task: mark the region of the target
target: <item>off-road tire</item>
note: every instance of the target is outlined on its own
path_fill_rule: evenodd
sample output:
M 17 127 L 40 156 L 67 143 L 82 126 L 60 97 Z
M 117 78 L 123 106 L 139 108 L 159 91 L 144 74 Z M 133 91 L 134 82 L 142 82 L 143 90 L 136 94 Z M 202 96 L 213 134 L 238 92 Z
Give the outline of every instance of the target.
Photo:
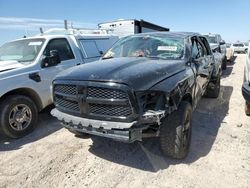
M 171 157 L 177 159 L 182 159 L 186 157 L 189 151 L 190 143 L 191 143 L 192 127 L 191 121 L 192 115 L 192 108 L 190 103 L 185 101 L 182 101 L 179 106 L 178 109 L 168 116 L 163 119 L 162 122 L 160 129 L 160 145 L 162 153 L 166 156 Z
M 218 75 L 216 79 L 216 80 L 210 82 L 207 87 L 206 92 L 204 96 L 208 98 L 218 98 L 220 91 L 220 75 Z
M 246 101 L 245 106 L 245 114 L 248 116 L 250 116 L 250 103 L 249 105 Z
M 12 95 L 7 98 L 6 98 L 0 102 L 0 129 L 1 133 L 11 138 L 19 138 L 24 136 L 28 134 L 33 131 L 37 122 L 38 115 L 38 111 L 36 106 L 34 102 L 29 98 L 25 96 L 21 95 Z M 29 108 L 30 119 L 26 126 L 23 129 L 17 130 L 14 129 L 10 122 L 10 117 L 13 112 L 14 107 L 18 106 L 20 105 L 24 105 Z

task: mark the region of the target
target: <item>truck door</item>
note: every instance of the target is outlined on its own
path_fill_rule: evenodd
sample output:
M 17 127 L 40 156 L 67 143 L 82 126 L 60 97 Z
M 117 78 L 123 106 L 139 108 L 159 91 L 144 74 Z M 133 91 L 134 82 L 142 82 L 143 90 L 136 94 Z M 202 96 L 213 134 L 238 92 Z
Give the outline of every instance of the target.
M 40 77 L 41 83 L 41 89 L 44 95 L 44 98 L 47 98 L 48 103 L 51 103 L 52 100 L 50 96 L 50 87 L 52 82 L 56 75 L 62 71 L 75 66 L 80 63 L 76 58 L 68 41 L 66 38 L 59 38 L 57 39 L 51 39 L 48 43 L 43 53 L 44 58 L 45 57 L 50 55 L 50 51 L 52 50 L 56 50 L 58 51 L 61 62 L 61 63 L 54 66 L 46 67 L 40 69 L 42 70 L 38 73 Z
M 196 69 L 196 87 L 195 91 L 196 99 L 199 100 L 199 98 L 203 95 L 207 84 L 209 73 L 209 68 L 207 59 L 205 55 L 205 51 L 200 40 L 197 39 L 199 38 L 193 38 L 192 41 L 192 59 Z
M 211 75 L 213 70 L 214 60 L 213 54 L 210 47 L 208 42 L 207 41 L 205 37 L 199 37 L 199 41 L 200 41 L 204 51 L 204 56 L 207 62 L 206 63 L 206 68 L 208 69 L 205 69 L 207 76 L 207 83 L 209 82 L 210 78 Z

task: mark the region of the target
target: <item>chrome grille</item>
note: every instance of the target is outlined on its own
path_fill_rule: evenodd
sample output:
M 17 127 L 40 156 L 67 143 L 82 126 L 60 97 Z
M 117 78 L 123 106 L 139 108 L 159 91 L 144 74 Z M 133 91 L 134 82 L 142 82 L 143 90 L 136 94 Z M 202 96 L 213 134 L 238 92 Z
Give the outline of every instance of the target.
M 70 95 L 76 95 L 77 93 L 77 87 L 74 85 L 56 85 L 54 90 L 56 91 L 54 92 L 57 92 Z
M 104 88 L 90 87 L 88 89 L 88 96 L 91 97 L 97 98 L 110 99 L 128 99 L 128 95 L 125 92 L 118 90 Z

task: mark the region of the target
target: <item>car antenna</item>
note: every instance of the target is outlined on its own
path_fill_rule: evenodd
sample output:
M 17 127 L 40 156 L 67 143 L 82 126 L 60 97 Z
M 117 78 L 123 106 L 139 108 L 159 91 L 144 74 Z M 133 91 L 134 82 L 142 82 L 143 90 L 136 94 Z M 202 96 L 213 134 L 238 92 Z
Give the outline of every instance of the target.
M 68 29 L 67 20 L 65 18 L 64 22 L 64 26 L 67 31 Z
M 42 27 L 40 27 L 40 33 L 43 34 L 44 33 Z

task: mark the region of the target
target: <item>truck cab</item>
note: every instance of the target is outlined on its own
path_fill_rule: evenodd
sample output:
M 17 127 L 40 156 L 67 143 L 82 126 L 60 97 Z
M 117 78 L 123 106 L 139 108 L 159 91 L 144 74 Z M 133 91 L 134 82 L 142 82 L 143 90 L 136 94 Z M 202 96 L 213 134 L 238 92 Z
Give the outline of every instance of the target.
M 213 52 L 217 52 L 221 53 L 222 57 L 222 62 L 221 60 L 222 65 L 221 66 L 223 70 L 225 70 L 227 66 L 226 48 L 226 44 L 224 40 L 222 40 L 222 38 L 220 34 L 213 34 L 209 33 L 208 35 L 204 35 L 208 41 L 211 48 Z
M 93 31 L 80 31 L 72 30 L 54 29 L 37 36 L 15 40 L 4 44 L 0 48 L 0 81 L 1 85 L 0 98 L 0 130 L 3 134 L 13 138 L 17 138 L 25 135 L 33 130 L 37 120 L 38 112 L 40 111 L 52 103 L 50 88 L 52 81 L 58 73 L 71 67 L 97 60 L 118 40 L 118 37 L 101 32 Z

